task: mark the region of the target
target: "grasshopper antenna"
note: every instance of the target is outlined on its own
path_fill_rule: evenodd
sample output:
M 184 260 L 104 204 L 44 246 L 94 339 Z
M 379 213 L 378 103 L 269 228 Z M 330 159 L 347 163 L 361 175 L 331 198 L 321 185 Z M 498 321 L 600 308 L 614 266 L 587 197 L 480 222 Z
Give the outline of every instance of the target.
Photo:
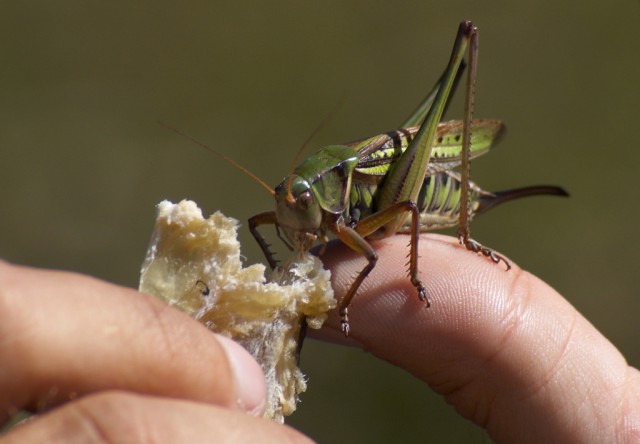
M 287 185 L 287 194 L 286 198 L 289 203 L 294 203 L 295 200 L 291 192 L 291 187 L 293 180 L 293 172 L 304 150 L 308 144 L 320 130 L 324 128 L 328 122 L 332 119 L 345 102 L 348 94 L 344 92 L 338 102 L 334 107 L 324 118 L 310 134 L 297 151 L 292 164 Z
M 244 173 L 245 174 L 253 179 L 266 189 L 272 196 L 275 196 L 275 191 L 256 175 L 240 164 L 231 158 L 189 135 L 163 122 L 159 121 L 157 123 L 161 126 L 181 136 L 202 147 L 221 158 Z

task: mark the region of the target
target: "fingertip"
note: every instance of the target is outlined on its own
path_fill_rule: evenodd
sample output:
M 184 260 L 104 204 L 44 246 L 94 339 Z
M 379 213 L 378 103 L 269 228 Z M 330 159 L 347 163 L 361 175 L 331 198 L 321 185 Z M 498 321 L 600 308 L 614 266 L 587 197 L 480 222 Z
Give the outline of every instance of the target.
M 362 284 L 349 307 L 350 335 L 372 354 L 408 371 L 442 394 L 464 416 L 486 427 L 492 436 L 502 436 L 504 441 L 514 441 L 513 431 L 526 430 L 540 442 L 547 442 L 551 436 L 562 437 L 559 441 L 585 441 L 568 439 L 577 429 L 566 424 L 580 423 L 587 436 L 595 430 L 594 424 L 613 423 L 616 416 L 615 406 L 626 396 L 622 384 L 628 366 L 620 353 L 558 293 L 543 281 L 513 264 L 510 270 L 482 255 L 468 251 L 453 238 L 429 235 L 419 237 L 419 277 L 429 292 L 432 303 L 429 309 L 420 303 L 416 290 L 406 276 L 407 236 L 397 236 L 371 243 L 379 257 L 375 268 Z M 330 265 L 334 286 L 338 299 L 351 284 L 355 275 L 367 264 L 365 258 L 334 244 L 325 263 Z M 582 411 L 586 401 L 592 415 L 571 416 L 573 412 Z M 339 322 L 335 312 L 328 325 L 335 329 Z M 596 408 L 590 402 L 598 392 L 597 404 L 606 408 Z M 499 428 L 507 422 L 518 427 Z
M 469 251 L 453 237 L 429 234 L 420 236 L 419 251 L 418 276 L 426 288 L 431 302 L 430 308 L 422 301 L 407 275 L 408 236 L 399 235 L 371 243 L 378 255 L 377 265 L 364 281 L 351 303 L 349 313 L 351 332 L 348 339 L 324 331 L 314 335 L 347 345 L 361 345 L 365 348 L 396 363 L 419 349 L 421 353 L 446 351 L 459 341 L 466 341 L 483 331 L 490 331 L 503 313 L 514 304 L 509 295 L 522 271 L 515 263 L 508 272 L 501 264 L 496 264 L 487 258 Z M 366 264 L 365 258 L 343 246 L 333 244 L 323 259 L 332 272 L 332 280 L 338 302 L 353 282 L 354 277 Z M 327 321 L 329 329 L 337 329 L 340 324 L 338 315 L 334 310 Z

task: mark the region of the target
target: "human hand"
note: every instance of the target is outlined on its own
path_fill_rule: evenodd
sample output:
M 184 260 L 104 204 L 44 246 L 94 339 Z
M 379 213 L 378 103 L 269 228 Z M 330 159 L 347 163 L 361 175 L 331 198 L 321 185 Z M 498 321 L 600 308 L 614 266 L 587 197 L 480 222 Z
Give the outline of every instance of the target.
M 551 288 L 516 266 L 509 272 L 452 244 L 451 238 L 430 236 L 421 238 L 421 272 L 434 304 L 426 311 L 418 301 L 413 287 L 404 276 L 405 237 L 397 236 L 375 243 L 380 256 L 378 266 L 362 286 L 351 312 L 352 336 L 346 340 L 340 333 L 337 315 L 316 336 L 366 348 L 375 355 L 406 369 L 439 392 L 464 416 L 485 427 L 494 440 L 513 442 L 594 442 L 631 441 L 638 438 L 640 419 L 638 371 L 628 367 L 619 352 Z M 128 290 L 74 274 L 23 269 L 0 264 L 0 342 L 1 371 L 2 413 L 25 406 L 55 408 L 49 413 L 8 433 L 0 442 L 50 438 L 54 432 L 66 440 L 86 436 L 115 441 L 151 435 L 157 442 L 191 440 L 197 437 L 243 439 L 304 440 L 296 431 L 247 415 L 238 409 L 232 381 L 257 379 L 251 364 L 244 363 L 245 371 L 254 375 L 234 375 L 221 344 L 202 327 L 154 299 Z M 362 258 L 339 245 L 332 245 L 323 259 L 333 268 L 335 288 L 345 288 L 362 265 Z M 244 400 L 245 407 L 259 411 L 262 395 Z M 70 390 L 85 397 L 69 401 Z M 254 386 L 247 393 L 264 392 Z
M 49 442 L 168 442 L 309 442 L 306 438 L 291 428 L 254 416 L 262 413 L 265 401 L 265 384 L 261 369 L 248 353 L 232 341 L 212 334 L 202 325 L 151 296 L 74 273 L 47 271 L 15 266 L 0 261 L 0 426 L 17 410 L 27 409 L 38 413 L 38 417 L 15 427 L 0 438 L 0 443 Z
M 376 356 L 405 369 L 440 393 L 462 415 L 486 429 L 496 442 L 640 442 L 640 376 L 637 370 L 628 366 L 618 350 L 552 288 L 514 264 L 510 271 L 460 247 L 454 238 L 436 235 L 421 236 L 420 249 L 420 275 L 429 292 L 433 304 L 427 309 L 418 299 L 416 291 L 406 276 L 407 236 L 394 236 L 374 243 L 380 261 L 354 297 L 350 311 L 351 337 L 346 338 L 341 334 L 339 317 L 334 313 L 323 330 L 309 332 L 313 337 L 361 347 Z M 341 296 L 365 263 L 364 259 L 341 244 L 330 244 L 322 261 L 331 268 L 337 297 Z

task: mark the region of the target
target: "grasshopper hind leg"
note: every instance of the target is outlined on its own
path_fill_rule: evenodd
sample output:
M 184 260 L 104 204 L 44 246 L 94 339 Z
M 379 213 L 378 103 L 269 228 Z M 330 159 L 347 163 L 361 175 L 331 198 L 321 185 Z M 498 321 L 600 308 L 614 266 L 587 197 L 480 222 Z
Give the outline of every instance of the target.
M 460 208 L 458 231 L 458 236 L 459 242 L 472 252 L 481 254 L 490 259 L 495 263 L 503 262 L 508 271 L 511 267 L 510 263 L 501 255 L 495 252 L 489 248 L 470 238 L 470 196 L 471 192 L 470 169 L 470 151 L 473 116 L 473 111 L 475 96 L 475 84 L 477 72 L 478 38 L 477 28 L 473 27 L 470 33 L 468 70 L 467 83 L 467 94 L 465 98 L 463 128 L 462 154 L 461 165 L 461 185 Z

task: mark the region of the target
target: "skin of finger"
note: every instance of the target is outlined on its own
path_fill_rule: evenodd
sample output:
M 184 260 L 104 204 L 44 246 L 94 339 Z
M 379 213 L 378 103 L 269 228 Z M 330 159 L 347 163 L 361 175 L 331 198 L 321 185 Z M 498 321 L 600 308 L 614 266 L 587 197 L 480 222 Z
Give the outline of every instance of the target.
M 40 270 L 0 263 L 0 409 L 0 419 L 5 419 L 14 412 L 23 408 L 41 411 L 78 396 L 107 389 L 119 389 L 213 403 L 223 406 L 237 407 L 236 382 L 225 350 L 208 330 L 185 315 L 150 296 L 85 276 L 72 273 Z M 253 370 L 258 381 L 265 381 L 257 362 Z M 244 405 L 249 411 L 257 406 Z M 257 402 L 265 396 L 255 396 Z
M 227 443 L 249 442 L 270 443 L 310 443 L 309 439 L 289 427 L 261 418 L 248 415 L 239 411 L 208 404 L 120 392 L 102 392 L 66 404 L 46 414 L 17 426 L 0 439 L 0 444 L 35 442 L 60 443 L 155 443 L 199 443 L 204 442 Z
M 445 236 L 423 235 L 420 240 L 420 276 L 429 293 L 432 306 L 426 309 L 406 276 L 407 236 L 396 236 L 373 243 L 379 257 L 378 263 L 355 297 L 350 308 L 351 337 L 345 339 L 338 333 L 339 317 L 333 312 L 325 328 L 313 335 L 318 338 L 362 347 L 378 357 L 403 368 L 424 381 L 441 394 L 464 416 L 484 427 L 497 442 L 611 442 L 638 438 L 640 390 L 636 371 L 628 367 L 618 350 L 552 288 L 512 263 L 512 269 L 506 272 L 503 264 L 494 264 L 486 258 L 467 251 L 453 239 Z M 354 277 L 367 261 L 340 245 L 332 244 L 322 259 L 332 272 L 332 279 L 338 298 L 346 292 Z

